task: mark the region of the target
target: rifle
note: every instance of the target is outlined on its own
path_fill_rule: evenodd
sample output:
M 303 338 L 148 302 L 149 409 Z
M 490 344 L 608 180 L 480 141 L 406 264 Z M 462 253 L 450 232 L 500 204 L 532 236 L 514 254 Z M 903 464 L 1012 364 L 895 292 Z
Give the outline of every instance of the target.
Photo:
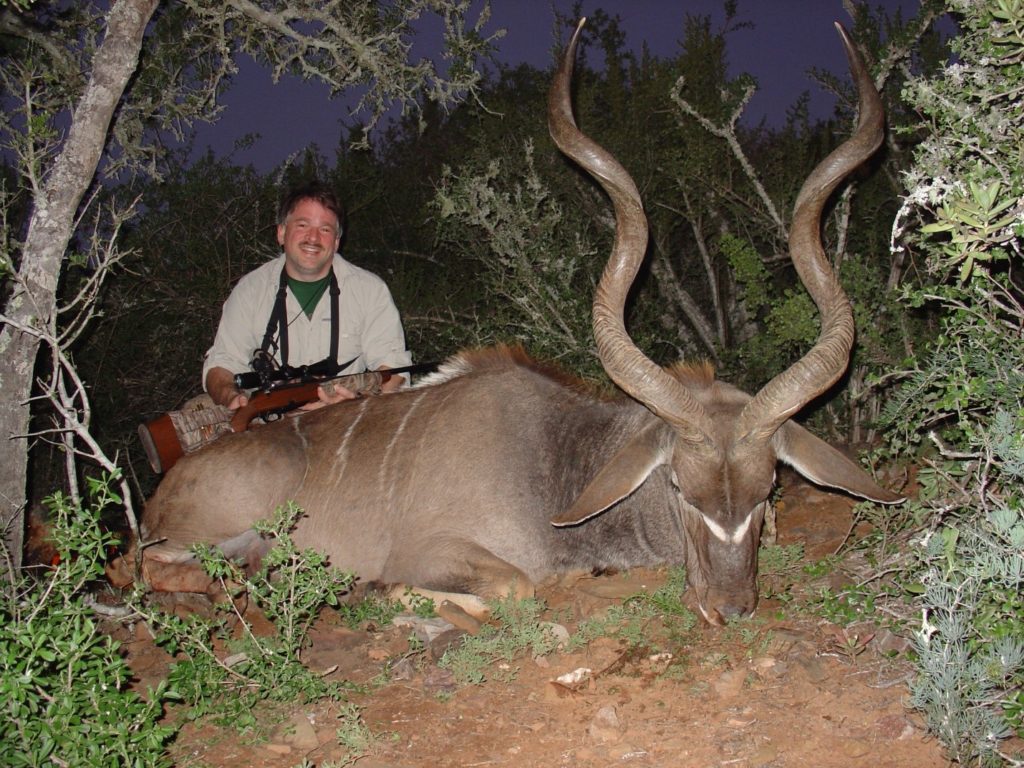
M 172 411 L 138 426 L 138 432 L 152 470 L 158 474 L 168 471 L 182 456 L 196 451 L 226 434 L 248 430 L 252 421 L 260 416 L 269 421 L 318 399 L 317 389 L 322 386 L 329 393 L 339 386 L 349 389 L 359 397 L 379 394 L 383 384 L 393 376 L 402 373 L 421 373 L 435 368 L 437 364 L 420 364 L 379 371 L 368 371 L 331 378 L 318 378 L 310 367 L 288 369 L 286 373 L 298 373 L 294 378 L 285 378 L 279 375 L 269 381 L 264 374 L 259 381 L 264 387 L 251 395 L 247 404 L 234 412 L 224 406 L 210 404 L 208 398 L 201 398 L 204 403 L 195 408 Z M 235 380 L 241 387 L 252 386 L 254 374 L 237 374 Z

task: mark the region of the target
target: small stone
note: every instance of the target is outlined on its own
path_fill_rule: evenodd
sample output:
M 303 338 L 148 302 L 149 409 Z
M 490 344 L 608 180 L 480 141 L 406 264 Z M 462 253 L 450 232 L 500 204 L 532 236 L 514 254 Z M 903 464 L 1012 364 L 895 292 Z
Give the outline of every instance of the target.
M 287 743 L 301 752 L 310 751 L 320 745 L 315 729 L 305 714 L 296 712 L 291 718 L 286 727 L 287 731 L 284 738 Z
M 429 650 L 431 658 L 436 661 L 442 658 L 447 651 L 456 649 L 461 646 L 467 634 L 463 629 L 454 627 L 453 628 L 441 633 L 432 640 L 429 645 Z
M 610 704 L 601 707 L 595 715 L 588 727 L 588 734 L 592 741 L 601 744 L 613 744 L 621 740 L 624 731 L 624 727 L 619 718 L 615 706 Z
M 746 673 L 743 669 L 726 670 L 712 685 L 717 695 L 721 698 L 728 698 L 736 696 L 742 692 L 746 679 Z

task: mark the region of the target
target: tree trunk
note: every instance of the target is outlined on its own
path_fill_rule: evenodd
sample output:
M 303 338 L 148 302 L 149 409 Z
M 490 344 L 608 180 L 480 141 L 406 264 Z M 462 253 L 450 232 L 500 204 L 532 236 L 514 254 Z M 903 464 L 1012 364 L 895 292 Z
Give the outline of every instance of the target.
M 94 179 L 112 119 L 128 82 L 138 66 L 145 29 L 160 0 L 114 0 L 107 18 L 105 36 L 94 57 L 90 78 L 75 109 L 68 135 L 35 199 L 20 264 L 9 300 L 3 310 L 6 321 L 0 329 L 0 522 L 5 542 L 15 570 L 20 567 L 24 530 L 28 458 L 29 400 L 41 337 L 30 331 L 35 328 L 55 339 L 56 294 L 65 252 L 73 234 L 78 206 Z

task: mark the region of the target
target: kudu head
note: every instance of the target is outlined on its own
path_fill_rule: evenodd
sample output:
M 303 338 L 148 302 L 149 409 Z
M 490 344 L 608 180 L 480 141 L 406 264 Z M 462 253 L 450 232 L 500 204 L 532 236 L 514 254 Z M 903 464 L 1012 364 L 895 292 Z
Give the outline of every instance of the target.
M 627 334 L 623 320 L 626 296 L 647 249 L 648 230 L 640 196 L 630 176 L 611 155 L 579 131 L 572 116 L 570 82 L 582 20 L 564 55 L 549 94 L 549 130 L 558 147 L 599 182 L 613 202 L 617 224 L 613 248 L 593 301 L 593 325 L 598 352 L 606 371 L 616 384 L 660 418 L 660 422 L 633 438 L 586 488 L 571 508 L 551 521 L 557 525 L 574 525 L 598 514 L 637 489 L 659 465 L 669 467 L 679 515 L 686 535 L 688 578 L 704 617 L 712 624 L 753 612 L 757 598 L 756 569 L 761 526 L 774 484 L 776 462 L 783 459 L 812 481 L 881 502 L 894 503 L 902 499 L 880 487 L 852 461 L 790 420 L 802 407 L 833 385 L 846 369 L 855 333 L 851 305 L 827 262 L 820 239 L 821 214 L 827 200 L 843 179 L 877 149 L 883 137 L 882 104 L 863 62 L 844 29 L 837 24 L 859 92 L 859 123 L 854 135 L 822 161 L 805 181 L 796 203 L 789 242 L 793 264 L 821 314 L 821 335 L 802 359 L 770 381 L 753 397 L 715 379 L 709 367 L 678 366 L 665 370 L 643 355 Z

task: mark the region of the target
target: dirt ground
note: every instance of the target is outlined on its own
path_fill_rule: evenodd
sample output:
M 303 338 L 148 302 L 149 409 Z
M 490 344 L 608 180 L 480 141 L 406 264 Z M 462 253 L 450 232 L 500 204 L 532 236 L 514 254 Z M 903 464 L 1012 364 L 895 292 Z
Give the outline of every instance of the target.
M 699 624 L 677 645 L 661 637 L 655 648 L 631 650 L 617 639 L 602 637 L 581 650 L 518 660 L 502 673 L 513 681 L 458 687 L 427 651 L 409 656 L 409 629 L 394 626 L 354 631 L 327 617 L 317 627 L 305 661 L 314 671 L 338 667 L 332 676 L 368 685 L 368 691 L 352 697 L 377 739 L 372 749 L 354 763 L 361 768 L 514 766 L 528 768 L 628 766 L 774 768 L 868 765 L 883 768 L 927 768 L 947 765 L 939 744 L 925 735 L 918 717 L 904 708 L 910 667 L 883 655 L 899 645 L 896 638 L 871 626 L 841 628 L 799 608 L 799 599 L 787 603 L 763 599 L 753 620 L 724 630 Z M 348 752 L 337 741 L 339 704 L 295 707 L 263 740 L 206 725 L 186 725 L 171 750 L 177 766 L 341 766 Z M 806 561 L 815 561 L 835 550 L 849 531 L 851 501 L 788 479 L 778 517 L 778 544 L 804 543 Z M 582 619 L 601 615 L 630 595 L 657 588 L 667 578 L 663 571 L 644 570 L 586 579 L 541 590 L 550 617 L 572 633 Z M 129 662 L 144 683 L 165 673 L 168 659 L 146 640 L 126 641 Z M 383 670 L 389 669 L 389 681 L 380 685 Z M 837 572 L 820 578 L 838 581 Z

